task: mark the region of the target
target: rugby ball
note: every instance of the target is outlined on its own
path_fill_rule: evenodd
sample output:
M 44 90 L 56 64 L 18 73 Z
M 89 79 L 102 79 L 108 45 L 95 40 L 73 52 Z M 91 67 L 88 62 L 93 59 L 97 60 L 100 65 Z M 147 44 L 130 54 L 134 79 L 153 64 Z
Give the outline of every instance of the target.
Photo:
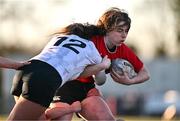
M 125 71 L 127 73 L 129 78 L 131 79 L 135 77 L 137 74 L 134 70 L 134 68 L 132 64 L 128 61 L 124 59 L 118 58 L 113 60 L 112 60 L 110 69 L 112 69 L 117 73 L 120 75 L 124 75 Z

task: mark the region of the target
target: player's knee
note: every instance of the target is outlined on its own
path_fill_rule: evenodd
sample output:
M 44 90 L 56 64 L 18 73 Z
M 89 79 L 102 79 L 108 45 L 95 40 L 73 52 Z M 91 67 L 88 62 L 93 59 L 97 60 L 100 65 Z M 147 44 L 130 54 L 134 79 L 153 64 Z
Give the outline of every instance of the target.
M 86 112 L 85 114 L 89 115 L 87 116 L 91 118 L 89 119 L 98 120 L 111 120 L 111 121 L 115 120 L 114 115 L 113 117 L 112 113 L 107 110 L 106 110 L 103 108 L 99 108 L 95 106 L 92 107 L 91 105 L 89 108 L 87 108 L 85 112 Z M 88 112 L 88 114 L 87 113 Z
M 112 116 L 110 112 L 103 110 L 97 110 L 96 113 L 96 119 L 101 120 L 111 120 L 111 121 L 115 120 L 114 116 L 113 115 Z

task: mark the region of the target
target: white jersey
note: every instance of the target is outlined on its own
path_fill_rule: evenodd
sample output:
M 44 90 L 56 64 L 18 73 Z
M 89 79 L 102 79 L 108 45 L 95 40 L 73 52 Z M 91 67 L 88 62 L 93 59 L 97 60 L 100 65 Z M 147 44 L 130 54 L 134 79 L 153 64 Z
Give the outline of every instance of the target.
M 96 64 L 100 63 L 102 61 L 102 57 L 100 55 L 93 42 L 79 37 L 80 36 L 72 35 L 55 35 L 42 51 L 40 54 L 32 58 L 33 59 L 40 60 L 49 64 L 55 68 L 59 73 L 63 81 L 62 83 L 65 83 L 66 81 L 76 79 L 84 69 L 87 65 Z

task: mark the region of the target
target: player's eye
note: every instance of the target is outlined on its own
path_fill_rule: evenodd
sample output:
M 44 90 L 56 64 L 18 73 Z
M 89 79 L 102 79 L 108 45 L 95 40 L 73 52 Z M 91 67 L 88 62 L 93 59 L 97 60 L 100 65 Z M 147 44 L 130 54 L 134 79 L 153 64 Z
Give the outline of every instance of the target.
M 123 32 L 123 29 L 119 29 L 116 31 L 120 32 Z

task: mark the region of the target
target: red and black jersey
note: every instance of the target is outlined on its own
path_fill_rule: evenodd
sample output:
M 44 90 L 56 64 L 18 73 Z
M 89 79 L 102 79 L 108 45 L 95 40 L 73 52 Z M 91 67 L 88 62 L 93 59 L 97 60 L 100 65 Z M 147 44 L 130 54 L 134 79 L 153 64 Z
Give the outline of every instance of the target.
M 121 58 L 129 61 L 134 67 L 135 72 L 139 72 L 143 65 L 143 63 L 135 54 L 128 46 L 124 44 L 124 43 L 117 47 L 115 51 L 114 52 L 110 52 L 107 48 L 104 41 L 104 36 L 94 36 L 92 39 L 92 40 L 94 43 L 97 49 L 103 58 L 106 55 L 108 55 L 108 59 L 109 57 L 112 61 L 112 59 Z M 93 80 L 92 76 L 87 78 L 79 78 L 76 80 L 83 82 L 89 82 Z

